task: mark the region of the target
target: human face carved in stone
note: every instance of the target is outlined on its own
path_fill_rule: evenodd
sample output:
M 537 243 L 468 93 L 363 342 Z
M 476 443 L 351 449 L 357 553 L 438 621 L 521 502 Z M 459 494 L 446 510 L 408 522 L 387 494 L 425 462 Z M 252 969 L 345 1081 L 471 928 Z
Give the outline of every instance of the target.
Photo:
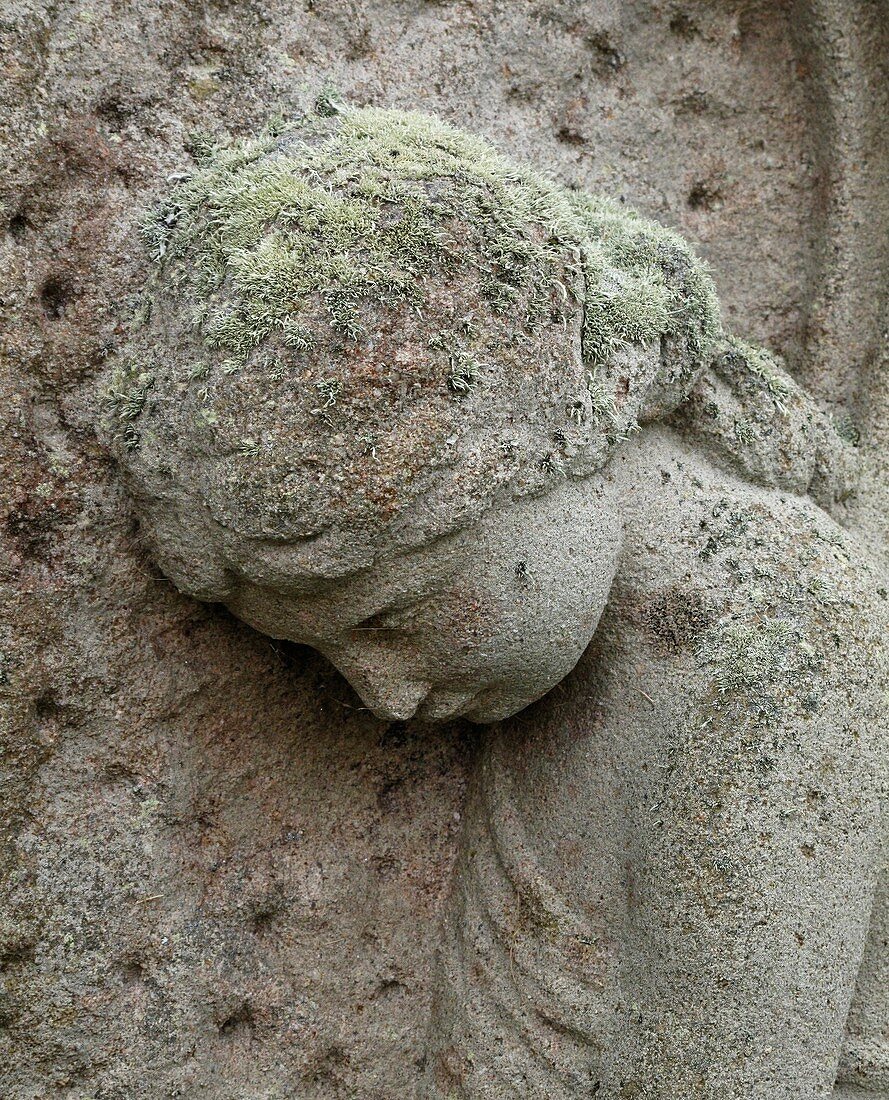
M 573 668 L 595 631 L 613 577 L 620 540 L 619 528 L 605 478 L 598 476 L 487 513 L 476 526 L 380 562 L 354 576 L 328 583 L 310 596 L 289 594 L 253 584 L 243 585 L 227 602 L 240 617 L 267 633 L 311 645 L 330 658 L 373 712 L 385 720 L 419 719 L 441 721 L 462 716 L 481 723 L 504 719 L 543 695 Z
M 507 160 L 487 144 L 429 117 L 406 112 L 351 108 L 331 118 L 303 118 L 251 141 L 211 150 L 148 221 L 147 235 L 155 265 L 110 389 L 116 447 L 156 561 L 182 592 L 225 605 L 271 636 L 308 643 L 330 656 L 376 713 L 388 717 L 500 719 L 541 696 L 573 667 L 594 633 L 611 580 L 619 536 L 602 471 L 622 439 L 681 404 L 703 369 L 720 325 L 714 287 L 705 270 L 677 235 L 607 200 L 581 195 Z

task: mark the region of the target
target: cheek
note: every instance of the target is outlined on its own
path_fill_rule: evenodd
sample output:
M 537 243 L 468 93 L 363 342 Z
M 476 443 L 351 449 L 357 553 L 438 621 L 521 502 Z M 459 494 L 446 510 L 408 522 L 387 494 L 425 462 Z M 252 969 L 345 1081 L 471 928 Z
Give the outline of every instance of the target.
M 438 633 L 443 651 L 470 652 L 479 648 L 487 648 L 488 644 L 498 636 L 498 622 L 501 616 L 501 610 L 496 600 L 481 590 L 468 586 L 456 588 L 447 605 L 436 618 L 433 629 Z
M 424 624 L 421 644 L 425 665 L 433 681 L 443 684 L 448 682 L 484 686 L 510 678 L 515 660 L 515 625 L 503 599 L 479 588 L 466 585 L 448 594 L 448 598 Z
M 552 646 L 545 643 L 535 628 L 541 620 L 535 612 L 529 616 L 521 594 L 513 601 L 508 592 L 495 594 L 467 587 L 458 592 L 427 626 L 426 647 L 428 666 L 439 683 L 451 678 L 457 681 L 514 688 L 519 685 L 534 691 L 557 674 L 553 666 L 560 663 L 562 655 L 553 653 Z

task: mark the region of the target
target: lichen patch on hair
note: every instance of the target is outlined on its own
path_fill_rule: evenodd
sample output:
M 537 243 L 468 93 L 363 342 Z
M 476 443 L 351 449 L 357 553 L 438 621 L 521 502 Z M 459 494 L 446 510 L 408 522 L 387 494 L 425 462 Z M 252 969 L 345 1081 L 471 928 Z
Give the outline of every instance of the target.
M 715 294 L 706 271 L 679 236 L 615 204 L 570 191 L 536 170 L 513 163 L 486 141 L 424 114 L 374 108 L 352 109 L 331 101 L 322 113 L 275 125 L 255 139 L 221 144 L 202 139 L 192 143 L 198 165 L 178 178 L 145 223 L 144 235 L 154 263 L 113 388 L 117 422 L 127 438 L 122 456 L 143 497 L 193 494 L 190 522 L 218 524 L 249 538 L 312 538 L 332 525 L 352 547 L 370 547 L 383 536 L 409 543 L 471 521 L 497 501 L 537 493 L 600 468 L 623 437 L 685 399 L 720 329 Z

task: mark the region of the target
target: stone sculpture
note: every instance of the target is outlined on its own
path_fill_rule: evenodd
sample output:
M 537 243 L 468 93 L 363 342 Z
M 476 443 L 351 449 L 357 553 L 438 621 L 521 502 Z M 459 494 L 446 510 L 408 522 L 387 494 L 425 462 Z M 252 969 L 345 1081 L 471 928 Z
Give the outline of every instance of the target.
M 529 715 L 509 737 L 493 728 L 472 793 L 444 942 L 423 1096 L 806 1098 L 830 1096 L 867 928 L 880 854 L 888 580 L 867 540 L 844 524 L 856 477 L 854 447 L 770 355 L 722 334 L 714 290 L 705 271 L 679 237 L 613 203 L 569 191 L 500 157 L 488 144 L 425 116 L 373 109 L 351 110 L 324 99 L 317 114 L 243 144 L 198 147 L 199 168 L 176 184 L 145 230 L 157 261 L 111 394 L 118 454 L 158 564 L 186 594 L 223 603 L 259 631 L 318 647 L 380 717 L 493 722 L 519 712 L 581 666 L 563 689 L 587 718 L 583 738 Z M 876 1088 L 889 1072 L 878 1050 L 869 1061 Z

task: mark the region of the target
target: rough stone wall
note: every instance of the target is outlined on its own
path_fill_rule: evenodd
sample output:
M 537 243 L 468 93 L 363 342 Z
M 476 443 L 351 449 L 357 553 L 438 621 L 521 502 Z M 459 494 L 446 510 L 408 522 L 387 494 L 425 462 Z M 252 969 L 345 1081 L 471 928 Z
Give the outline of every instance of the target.
M 4 74 L 0 79 L 0 305 L 3 454 L 0 656 L 2 842 L 0 916 L 0 1094 L 14 1100 L 210 1097 L 222 1100 L 406 1096 L 422 1062 L 432 956 L 459 828 L 463 793 L 480 734 L 465 725 L 435 730 L 378 722 L 323 660 L 295 646 L 272 645 L 224 612 L 181 597 L 147 560 L 113 466 L 95 431 L 98 385 L 145 265 L 135 227 L 142 208 L 188 160 L 187 143 L 194 130 L 252 132 L 272 113 L 307 106 L 327 80 L 353 101 L 434 111 L 569 183 L 611 193 L 680 229 L 712 264 L 730 328 L 787 355 L 791 367 L 833 399 L 867 387 L 860 411 L 867 446 L 887 440 L 885 373 L 880 374 L 879 237 L 881 226 L 878 71 L 889 14 L 885 3 L 632 2 L 541 0 L 323 0 L 199 3 L 194 0 L 10 0 L 0 14 Z

